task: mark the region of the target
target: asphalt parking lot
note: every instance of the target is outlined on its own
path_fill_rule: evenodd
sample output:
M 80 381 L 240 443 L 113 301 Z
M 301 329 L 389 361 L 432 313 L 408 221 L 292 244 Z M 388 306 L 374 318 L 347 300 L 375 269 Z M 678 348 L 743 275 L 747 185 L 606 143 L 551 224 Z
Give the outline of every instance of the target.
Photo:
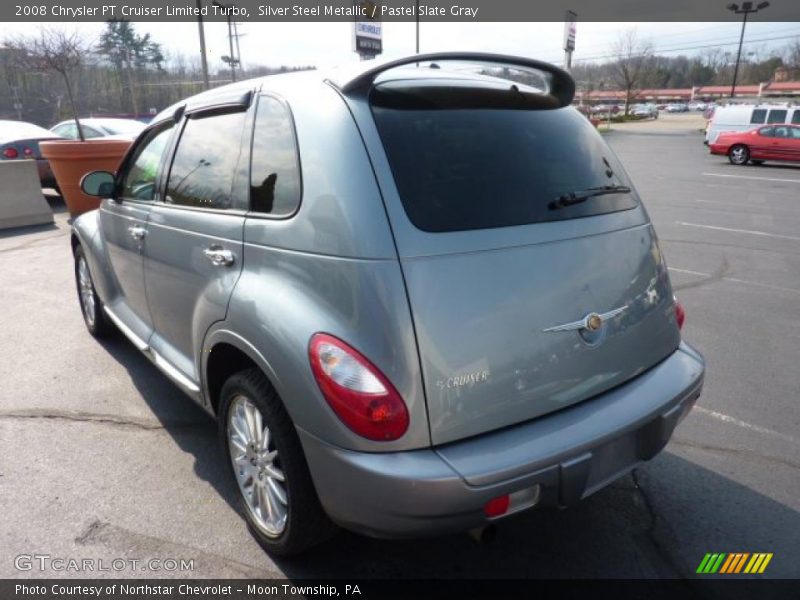
M 704 395 L 662 455 L 570 511 L 531 511 L 500 527 L 495 542 L 481 546 L 465 535 L 417 541 L 379 541 L 345 533 L 297 560 L 273 560 L 252 540 L 235 508 L 235 485 L 218 450 L 215 425 L 122 337 L 98 344 L 85 331 L 74 290 L 67 215 L 57 203 L 56 227 L 0 233 L 0 301 L 3 329 L 0 352 L 0 577 L 93 576 L 44 570 L 17 571 L 14 558 L 25 553 L 70 558 L 192 559 L 194 571 L 98 573 L 127 577 L 418 577 L 425 578 L 500 577 L 692 577 L 705 552 L 774 552 L 765 576 L 800 578 L 800 282 L 800 166 L 733 167 L 722 158 L 709 156 L 698 132 L 689 126 L 658 129 L 617 128 L 607 135 L 638 188 L 655 223 L 677 293 L 688 311 L 684 337 L 706 355 L 708 370 Z

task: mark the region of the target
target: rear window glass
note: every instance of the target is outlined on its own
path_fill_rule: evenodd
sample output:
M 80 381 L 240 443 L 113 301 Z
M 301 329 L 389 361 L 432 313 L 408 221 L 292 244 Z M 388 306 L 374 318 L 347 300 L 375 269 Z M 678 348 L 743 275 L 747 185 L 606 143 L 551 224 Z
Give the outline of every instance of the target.
M 255 132 L 253 137 L 250 200 L 252 211 L 266 213 L 276 216 L 288 216 L 296 210 L 300 202 L 301 194 L 301 183 L 299 165 L 299 158 L 295 141 L 293 123 L 287 108 L 280 101 L 264 95 L 259 101 L 255 124 Z
M 752 111 L 751 124 L 762 124 L 766 122 L 767 110 L 763 109 L 756 109 Z
M 784 123 L 786 119 L 787 114 L 788 110 L 771 110 L 769 113 L 767 123 Z
M 405 211 L 414 225 L 424 231 L 441 232 L 513 226 L 599 215 L 634 208 L 637 204 L 631 192 L 596 196 L 580 203 L 554 210 L 548 206 L 560 196 L 590 188 L 612 185 L 630 185 L 619 161 L 585 118 L 572 108 L 554 110 L 478 109 L 410 109 L 373 106 L 373 113 Z

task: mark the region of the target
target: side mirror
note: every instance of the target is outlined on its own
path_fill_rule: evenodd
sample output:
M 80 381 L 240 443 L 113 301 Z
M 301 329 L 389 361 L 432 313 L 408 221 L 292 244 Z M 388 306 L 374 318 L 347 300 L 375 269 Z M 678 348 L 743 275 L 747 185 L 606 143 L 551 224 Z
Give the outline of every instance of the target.
M 87 174 L 82 178 L 80 185 L 82 191 L 87 195 L 105 198 L 113 196 L 115 188 L 115 178 L 112 173 L 105 171 L 95 171 Z

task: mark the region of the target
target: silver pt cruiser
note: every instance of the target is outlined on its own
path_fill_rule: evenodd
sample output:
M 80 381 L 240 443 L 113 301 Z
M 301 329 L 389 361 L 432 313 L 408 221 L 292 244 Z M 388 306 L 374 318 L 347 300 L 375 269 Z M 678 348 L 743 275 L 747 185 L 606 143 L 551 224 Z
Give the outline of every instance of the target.
M 316 71 L 246 81 L 197 95 L 162 112 L 135 142 L 116 174 L 96 172 L 84 177 L 83 190 L 103 198 L 100 208 L 75 220 L 72 237 L 78 293 L 87 329 L 97 337 L 119 329 L 174 383 L 216 417 L 249 526 L 261 545 L 275 554 L 297 553 L 329 536 L 337 525 L 373 536 L 398 537 L 481 529 L 525 509 L 571 506 L 657 454 L 701 394 L 704 359 L 680 339 L 683 311 L 673 295 L 667 269 L 648 215 L 621 164 L 587 120 L 571 107 L 575 85 L 568 74 L 549 64 L 519 57 L 445 52 L 324 73 Z

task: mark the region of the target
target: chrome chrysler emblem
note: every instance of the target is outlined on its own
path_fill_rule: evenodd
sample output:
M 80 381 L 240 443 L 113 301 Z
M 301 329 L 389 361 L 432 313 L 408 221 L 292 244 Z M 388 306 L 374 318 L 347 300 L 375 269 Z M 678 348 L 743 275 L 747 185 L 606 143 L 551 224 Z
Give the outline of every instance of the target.
M 629 307 L 626 305 L 601 314 L 595 313 L 590 313 L 580 320 L 551 327 L 543 330 L 543 332 L 559 332 L 580 330 L 584 330 L 588 332 L 595 332 L 600 330 L 603 326 L 604 322 L 624 312 Z

